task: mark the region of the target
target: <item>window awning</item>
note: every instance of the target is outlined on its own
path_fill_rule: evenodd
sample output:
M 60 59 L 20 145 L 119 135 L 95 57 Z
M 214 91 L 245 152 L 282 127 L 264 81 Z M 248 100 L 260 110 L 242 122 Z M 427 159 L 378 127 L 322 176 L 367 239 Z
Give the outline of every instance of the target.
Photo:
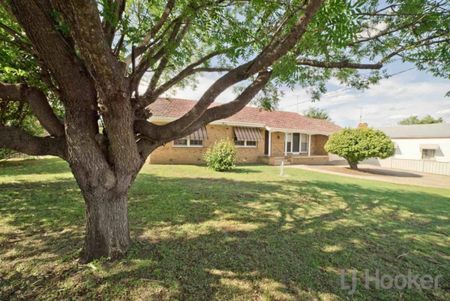
M 186 139 L 195 140 L 206 140 L 207 138 L 207 132 L 205 127 L 201 127 L 201 128 L 197 130 L 189 135 L 185 137 Z
M 237 140 L 241 141 L 245 140 L 252 141 L 258 141 L 262 140 L 261 130 L 259 128 L 241 127 L 234 127 L 234 133 Z
M 420 144 L 420 149 L 422 150 L 426 149 L 433 150 L 437 150 L 439 149 L 439 145 L 437 144 Z

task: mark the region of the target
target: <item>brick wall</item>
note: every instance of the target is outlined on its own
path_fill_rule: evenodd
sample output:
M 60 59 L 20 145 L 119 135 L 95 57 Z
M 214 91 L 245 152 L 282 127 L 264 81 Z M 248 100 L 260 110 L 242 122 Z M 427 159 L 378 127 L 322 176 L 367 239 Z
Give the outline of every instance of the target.
M 327 155 L 328 153 L 324 150 L 324 146 L 328 139 L 328 137 L 324 135 L 312 135 L 311 140 L 311 155 Z
M 205 164 L 202 158 L 207 149 L 214 144 L 214 142 L 224 138 L 234 139 L 233 126 L 211 125 L 206 126 L 208 137 L 203 143 L 203 147 L 175 147 L 172 142 L 167 143 L 167 144 L 156 149 L 149 157 L 148 162 L 154 164 Z M 262 140 L 258 142 L 256 147 L 237 147 L 237 159 L 239 163 L 254 163 L 258 162 L 258 157 L 264 155 L 264 141 Z M 264 140 L 264 130 L 265 129 L 261 129 L 261 135 Z

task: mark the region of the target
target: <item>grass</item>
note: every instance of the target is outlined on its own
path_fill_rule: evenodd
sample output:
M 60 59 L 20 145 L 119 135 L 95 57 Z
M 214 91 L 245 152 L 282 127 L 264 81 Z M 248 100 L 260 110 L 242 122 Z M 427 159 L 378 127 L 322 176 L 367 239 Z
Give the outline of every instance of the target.
M 242 166 L 234 172 L 218 173 L 196 166 L 145 166 L 130 192 L 130 223 L 134 243 L 127 257 L 115 264 L 102 259 L 87 265 L 79 265 L 76 260 L 82 245 L 84 217 L 83 200 L 66 163 L 57 159 L 27 160 L 0 162 L 0 300 L 18 299 L 71 300 L 291 300 L 450 300 L 450 190 L 405 186 L 340 177 L 295 169 L 286 169 L 285 176 L 280 178 L 278 168 L 266 166 Z M 352 296 L 340 288 L 340 273 L 341 269 L 357 271 L 361 282 L 365 268 L 373 275 L 378 268 L 380 273 L 394 275 L 402 273 L 441 275 L 440 288 L 431 290 L 387 290 L 359 287 Z

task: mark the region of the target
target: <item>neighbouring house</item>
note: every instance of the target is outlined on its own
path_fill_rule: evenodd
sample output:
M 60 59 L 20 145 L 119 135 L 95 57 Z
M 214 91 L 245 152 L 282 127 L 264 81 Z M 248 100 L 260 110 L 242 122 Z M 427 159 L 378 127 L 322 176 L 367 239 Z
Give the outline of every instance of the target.
M 329 159 L 324 147 L 329 135 L 341 128 L 330 121 L 308 118 L 294 112 L 274 111 L 267 111 L 254 107 L 248 106 L 236 114 L 225 119 L 215 121 L 187 136 L 173 141 L 157 149 L 150 155 L 148 162 L 154 164 L 203 164 L 203 155 L 207 149 L 220 139 L 227 138 L 235 142 L 237 150 L 237 158 L 239 163 L 263 163 L 273 165 L 279 165 L 283 160 L 285 164 L 311 164 L 326 163 Z M 152 104 L 148 108 L 152 114 L 150 121 L 156 124 L 163 124 L 173 121 L 186 113 L 195 105 L 196 100 L 172 99 L 159 99 Z
M 379 128 L 391 138 L 395 145 L 395 154 L 390 158 L 383 160 L 378 160 L 377 164 L 387 167 L 438 174 L 450 175 L 450 123 L 441 123 L 439 124 L 407 125 Z

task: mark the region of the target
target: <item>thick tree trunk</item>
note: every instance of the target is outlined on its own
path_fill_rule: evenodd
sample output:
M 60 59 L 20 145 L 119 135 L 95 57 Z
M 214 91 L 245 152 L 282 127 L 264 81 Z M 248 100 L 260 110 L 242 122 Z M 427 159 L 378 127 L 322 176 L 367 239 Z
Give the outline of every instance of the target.
M 97 191 L 93 193 L 84 193 L 84 197 L 86 202 L 86 226 L 85 243 L 81 258 L 84 263 L 101 257 L 105 257 L 111 259 L 116 259 L 125 255 L 130 245 L 130 239 L 128 219 L 127 198 L 127 193 L 118 193 L 110 191 L 104 193 Z
M 359 168 L 358 167 L 357 163 L 352 162 L 348 162 L 350 167 L 350 168 L 355 170 Z

